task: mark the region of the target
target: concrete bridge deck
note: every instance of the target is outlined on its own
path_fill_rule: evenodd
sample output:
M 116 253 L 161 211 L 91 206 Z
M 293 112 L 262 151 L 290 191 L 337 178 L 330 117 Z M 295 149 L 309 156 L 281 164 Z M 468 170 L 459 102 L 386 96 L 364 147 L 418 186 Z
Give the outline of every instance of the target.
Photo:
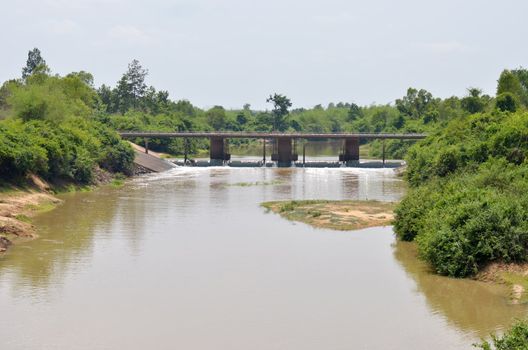
M 227 139 L 232 138 L 281 139 L 281 138 L 290 139 L 345 139 L 349 138 L 370 139 L 422 139 L 426 137 L 426 134 L 418 133 L 287 133 L 265 132 L 118 132 L 124 138 L 132 138 L 136 137 L 147 138 L 223 138 Z

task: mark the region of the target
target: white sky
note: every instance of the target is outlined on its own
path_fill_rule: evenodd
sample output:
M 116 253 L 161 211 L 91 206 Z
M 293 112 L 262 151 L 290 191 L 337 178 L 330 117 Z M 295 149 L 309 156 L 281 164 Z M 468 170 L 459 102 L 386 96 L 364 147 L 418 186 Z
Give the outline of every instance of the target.
M 308 0 L 269 0 L 265 1 L 231 0 L 148 0 L 0 0 L 0 81 L 20 76 L 29 49 L 39 47 L 53 72 L 63 74 L 84 69 L 94 74 L 98 86 L 103 83 L 114 86 L 132 59 L 137 58 L 150 72 L 147 83 L 159 89 L 168 90 L 173 99 L 189 99 L 193 104 L 203 107 L 222 105 L 228 108 L 238 108 L 248 102 L 255 108 L 266 108 L 265 98 L 272 92 L 284 93 L 293 100 L 294 107 L 305 107 L 332 102 L 355 102 L 359 104 L 388 103 L 403 95 L 409 86 L 426 89 L 440 97 L 465 94 L 466 88 L 473 85 L 493 95 L 501 69 L 528 66 L 528 27 L 526 23 L 528 0 L 371 0 L 367 1 L 345 0 L 312 1 Z

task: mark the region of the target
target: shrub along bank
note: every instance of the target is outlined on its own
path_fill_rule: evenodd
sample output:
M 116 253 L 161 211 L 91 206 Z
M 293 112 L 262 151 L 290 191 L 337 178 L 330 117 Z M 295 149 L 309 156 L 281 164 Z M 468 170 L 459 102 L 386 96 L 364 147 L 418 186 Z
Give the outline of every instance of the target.
M 526 160 L 528 149 L 528 115 L 525 111 L 515 113 L 495 111 L 455 119 L 445 127 L 411 148 L 407 157 L 408 165 L 407 178 L 411 186 L 410 191 L 396 209 L 395 229 L 400 239 L 417 242 L 420 255 L 440 274 L 456 277 L 472 276 L 490 262 L 526 262 L 528 258 L 528 195 L 528 164 Z
M 8 182 L 15 181 L 31 173 L 36 174 L 48 180 L 62 179 L 88 185 L 93 182 L 97 168 L 103 168 L 111 172 L 131 173 L 134 154 L 129 144 L 122 140 L 116 132 L 96 118 L 98 98 L 97 94 L 91 85 L 91 75 L 84 73 L 73 73 L 65 77 L 48 75 L 46 67 L 41 67 L 23 80 L 7 81 L 0 90 L 0 146 L 0 180 Z

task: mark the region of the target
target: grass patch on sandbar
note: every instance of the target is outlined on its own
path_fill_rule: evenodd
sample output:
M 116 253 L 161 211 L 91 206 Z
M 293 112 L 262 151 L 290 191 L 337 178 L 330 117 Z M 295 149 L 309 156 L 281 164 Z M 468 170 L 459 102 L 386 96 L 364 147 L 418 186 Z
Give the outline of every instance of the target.
M 276 213 L 288 220 L 302 222 L 318 228 L 325 228 L 344 231 L 361 229 L 371 227 L 390 225 L 394 219 L 393 210 L 396 204 L 391 202 L 369 201 L 359 201 L 345 200 L 341 201 L 319 200 L 292 200 L 290 201 L 274 201 L 261 203 L 261 205 L 269 211 Z

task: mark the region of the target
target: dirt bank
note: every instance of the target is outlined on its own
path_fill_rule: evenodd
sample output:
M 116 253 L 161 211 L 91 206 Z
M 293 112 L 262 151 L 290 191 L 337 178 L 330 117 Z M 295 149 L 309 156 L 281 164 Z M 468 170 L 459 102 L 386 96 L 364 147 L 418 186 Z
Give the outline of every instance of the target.
M 37 237 L 35 228 L 31 223 L 31 219 L 39 213 L 50 210 L 62 202 L 51 194 L 50 190 L 50 186 L 44 181 L 35 176 L 29 176 L 27 185 L 23 187 L 11 186 L 3 187 L 0 193 L 0 252 L 4 252 L 14 243 L 21 240 L 29 240 Z
M 479 272 L 475 277 L 477 280 L 494 283 L 503 284 L 509 287 L 512 303 L 516 304 L 528 302 L 528 263 L 520 264 L 512 263 L 508 264 L 504 263 L 491 263 Z
M 283 217 L 289 220 L 303 222 L 315 227 L 322 228 L 327 228 L 337 230 L 354 230 L 371 227 L 390 225 L 394 218 L 393 211 L 395 203 L 374 201 L 350 201 L 306 200 L 304 201 L 283 201 L 267 202 L 260 204 L 265 208 L 279 214 Z

